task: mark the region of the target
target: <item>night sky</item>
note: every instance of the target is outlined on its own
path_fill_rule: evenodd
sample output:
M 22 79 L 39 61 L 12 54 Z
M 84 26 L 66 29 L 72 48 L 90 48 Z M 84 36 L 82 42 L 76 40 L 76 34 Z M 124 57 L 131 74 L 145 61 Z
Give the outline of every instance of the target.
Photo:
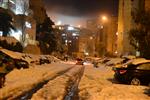
M 76 25 L 80 24 L 84 26 L 87 19 L 91 18 L 95 18 L 103 14 L 109 15 L 117 15 L 118 4 L 118 0 L 44 0 L 48 15 L 50 16 L 53 21 L 58 22 L 56 21 L 61 20 L 63 24 L 67 24 Z

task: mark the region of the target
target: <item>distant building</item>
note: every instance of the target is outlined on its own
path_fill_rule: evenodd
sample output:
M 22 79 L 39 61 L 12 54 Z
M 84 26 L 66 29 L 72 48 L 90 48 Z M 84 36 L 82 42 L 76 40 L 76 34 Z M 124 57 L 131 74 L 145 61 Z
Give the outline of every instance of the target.
M 117 24 L 118 20 L 117 17 L 113 16 L 109 17 L 107 24 L 106 22 L 107 26 L 107 40 L 106 47 L 107 45 L 106 49 L 107 53 L 106 55 L 111 56 L 116 55 L 117 45 L 117 34 L 118 36 L 117 30 L 118 22 Z
M 67 54 L 70 55 L 72 55 L 78 52 L 79 52 L 79 41 L 80 29 L 79 28 L 68 25 L 59 25 L 55 26 L 55 28 L 60 30 L 62 39 L 64 46 L 65 44 L 68 50 Z
M 96 33 L 97 29 L 99 28 L 100 22 L 99 23 L 98 18 L 94 18 L 96 19 L 91 19 L 87 20 L 86 24 L 86 28 L 90 30 L 94 33 Z
M 107 20 L 108 19 L 105 23 L 102 19 L 99 18 L 93 19 L 87 21 L 87 29 L 89 29 L 92 33 L 94 37 L 95 42 L 93 43 L 95 43 L 94 47 L 95 45 L 94 50 L 95 50 L 94 53 L 95 51 L 94 55 L 99 56 L 106 56 L 104 55 L 110 56 L 115 54 L 117 46 L 116 48 L 116 45 L 117 35 L 116 37 L 117 29 L 117 17 L 112 16 L 108 16 Z
M 93 33 L 91 33 L 93 32 L 85 28 L 81 28 L 79 39 L 79 52 L 86 56 L 94 56 L 95 52 L 95 37 Z

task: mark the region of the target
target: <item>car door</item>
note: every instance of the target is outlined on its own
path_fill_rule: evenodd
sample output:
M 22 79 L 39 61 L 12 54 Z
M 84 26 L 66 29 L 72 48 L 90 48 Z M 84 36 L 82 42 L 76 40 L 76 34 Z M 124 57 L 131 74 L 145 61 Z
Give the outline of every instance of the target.
M 150 76 L 149 78 L 150 74 L 150 63 L 145 63 L 143 64 L 139 64 L 141 65 L 137 66 L 136 71 L 137 69 L 137 75 L 143 80 L 150 80 Z

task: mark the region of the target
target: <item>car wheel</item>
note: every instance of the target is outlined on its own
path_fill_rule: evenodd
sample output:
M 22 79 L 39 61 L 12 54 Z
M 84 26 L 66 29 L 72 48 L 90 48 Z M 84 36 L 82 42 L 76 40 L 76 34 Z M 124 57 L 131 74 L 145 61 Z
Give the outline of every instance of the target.
M 131 81 L 131 85 L 140 85 L 141 83 L 139 79 L 137 78 L 133 78 Z

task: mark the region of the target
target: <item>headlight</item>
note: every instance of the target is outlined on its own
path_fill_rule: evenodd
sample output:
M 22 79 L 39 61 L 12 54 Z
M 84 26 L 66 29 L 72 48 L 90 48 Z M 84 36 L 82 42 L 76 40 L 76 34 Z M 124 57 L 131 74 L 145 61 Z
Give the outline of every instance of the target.
M 124 68 L 127 68 L 128 65 L 123 65 Z

